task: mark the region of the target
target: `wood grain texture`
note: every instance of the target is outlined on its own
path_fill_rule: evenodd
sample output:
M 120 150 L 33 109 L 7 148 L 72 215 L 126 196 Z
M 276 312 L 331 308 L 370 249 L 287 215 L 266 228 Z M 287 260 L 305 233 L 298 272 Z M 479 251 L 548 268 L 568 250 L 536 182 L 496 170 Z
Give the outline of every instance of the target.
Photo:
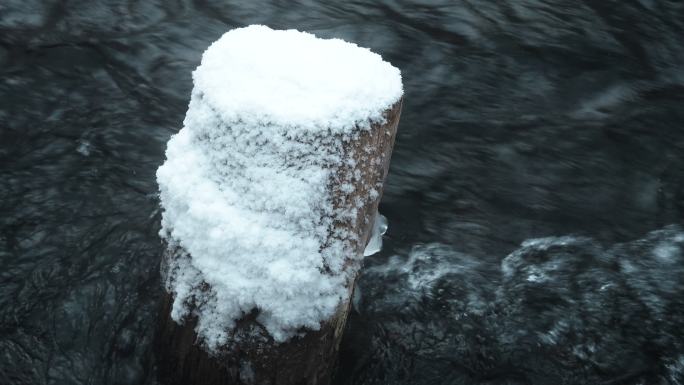
M 224 347 L 217 353 L 212 355 L 206 352 L 199 343 L 195 330 L 197 319 L 189 317 L 181 326 L 170 317 L 173 300 L 171 293 L 165 294 L 160 315 L 156 341 L 159 378 L 162 384 L 175 385 L 217 385 L 240 384 L 297 385 L 322 385 L 329 384 L 337 363 L 338 350 L 348 315 L 356 277 L 352 277 L 348 285 L 348 296 L 340 304 L 333 318 L 322 323 L 320 330 L 302 330 L 302 335 L 277 345 L 266 331 L 256 320 L 258 314 L 256 310 L 239 320 L 233 332 L 233 341 L 239 341 Z M 329 187 L 334 193 L 333 204 L 337 207 L 352 207 L 358 198 L 370 196 L 372 188 L 378 192 L 376 199 L 370 200 L 358 210 L 355 220 L 334 223 L 335 227 L 350 231 L 358 237 L 352 245 L 358 255 L 362 254 L 371 233 L 374 219 L 382 192 L 382 185 L 387 174 L 401 111 L 402 104 L 401 100 L 385 112 L 386 123 L 374 125 L 369 131 L 360 131 L 359 135 L 344 145 L 345 157 L 355 159 L 354 166 L 341 169 Z M 353 183 L 354 192 L 343 194 L 339 188 L 341 183 Z M 181 250 L 168 250 L 164 256 L 162 266 L 166 259 L 175 257 Z M 359 264 L 361 259 L 349 257 L 348 264 Z M 351 178 L 359 170 L 360 180 Z

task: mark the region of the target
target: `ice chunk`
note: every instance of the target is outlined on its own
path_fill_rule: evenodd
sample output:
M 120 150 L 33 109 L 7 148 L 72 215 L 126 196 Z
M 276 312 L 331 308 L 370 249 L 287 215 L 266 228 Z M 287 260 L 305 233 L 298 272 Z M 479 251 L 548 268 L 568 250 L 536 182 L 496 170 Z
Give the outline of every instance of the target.
M 203 56 L 201 64 L 193 74 L 194 86 L 183 128 L 168 143 L 165 162 L 157 171 L 163 215 L 161 235 L 172 249 L 178 250 L 163 268 L 167 289 L 175 296 L 171 317 L 180 322 L 190 313 L 198 317 L 197 333 L 210 350 L 230 341 L 235 320 L 256 308 L 259 312 L 258 320 L 278 342 L 294 336 L 302 326 L 318 330 L 321 322 L 333 315 L 342 297 L 348 295 L 347 285 L 358 264 L 344 263 L 350 258 L 362 258 L 351 245 L 357 239 L 338 225 L 354 220 L 357 208 L 335 203 L 334 198 L 349 192 L 349 186 L 335 182 L 344 168 L 353 176 L 360 170 L 345 151 L 344 145 L 383 119 L 383 112 L 399 100 L 403 93 L 400 71 L 369 50 L 337 39 L 325 40 L 296 30 L 276 31 L 264 26 L 252 26 L 230 31 L 209 47 Z M 369 196 L 361 199 L 368 201 L 380 198 Z
M 375 217 L 371 235 L 363 254 L 365 256 L 369 256 L 374 254 L 380 251 L 382 247 L 382 237 L 386 232 L 388 228 L 388 224 L 387 219 L 383 215 L 378 212 Z

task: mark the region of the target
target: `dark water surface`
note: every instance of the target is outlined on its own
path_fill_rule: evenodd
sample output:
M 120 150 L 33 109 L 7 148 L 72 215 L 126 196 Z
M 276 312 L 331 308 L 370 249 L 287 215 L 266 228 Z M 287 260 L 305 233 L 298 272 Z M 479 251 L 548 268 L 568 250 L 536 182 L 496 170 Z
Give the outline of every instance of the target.
M 155 169 L 163 162 L 166 140 L 181 127 L 191 88 L 191 71 L 198 65 L 202 51 L 228 29 L 253 23 L 303 29 L 327 37 L 338 36 L 375 50 L 402 70 L 406 91 L 404 111 L 381 210 L 391 222 L 383 251 L 367 260 L 342 348 L 339 384 L 684 384 L 684 102 L 684 4 L 680 1 L 473 0 L 465 1 L 258 1 L 178 0 L 172 1 L 2 0 L 0 12 L 0 384 L 155 384 L 155 363 L 151 346 L 161 289 L 158 271 L 161 250 Z

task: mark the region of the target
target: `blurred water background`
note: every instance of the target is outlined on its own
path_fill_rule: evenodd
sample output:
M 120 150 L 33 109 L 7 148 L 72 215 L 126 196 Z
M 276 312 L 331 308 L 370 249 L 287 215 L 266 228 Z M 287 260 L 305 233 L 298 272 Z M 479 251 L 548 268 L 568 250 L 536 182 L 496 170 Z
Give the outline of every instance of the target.
M 158 273 L 162 245 L 157 235 L 160 219 L 154 173 L 163 160 L 166 140 L 181 128 L 192 86 L 191 71 L 198 65 L 202 51 L 228 29 L 253 23 L 306 30 L 324 37 L 339 37 L 372 48 L 403 71 L 406 96 L 397 142 L 381 208 L 390 223 L 382 253 L 367 258 L 344 339 L 336 384 L 684 384 L 684 102 L 684 2 L 663 0 L 473 0 L 449 1 L 359 0 L 291 1 L 163 0 L 149 1 L 2 0 L 0 8 L 0 384 L 156 384 L 152 341 L 161 289 Z

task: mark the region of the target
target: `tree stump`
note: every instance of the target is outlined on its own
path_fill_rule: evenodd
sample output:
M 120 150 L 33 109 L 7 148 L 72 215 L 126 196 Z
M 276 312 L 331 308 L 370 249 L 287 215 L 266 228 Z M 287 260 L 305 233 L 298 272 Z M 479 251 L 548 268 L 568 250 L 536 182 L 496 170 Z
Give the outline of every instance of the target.
M 334 212 L 351 213 L 343 218 L 335 218 L 329 228 L 328 241 L 332 243 L 337 238 L 344 236 L 348 251 L 342 271 L 348 272 L 345 284 L 346 292 L 339 302 L 333 315 L 321 321 L 319 330 L 301 327 L 296 335 L 284 341 L 277 341 L 259 319 L 262 309 L 256 308 L 244 313 L 227 333 L 226 343 L 209 350 L 197 330 L 201 320 L 191 311 L 184 314 L 180 323 L 173 318 L 174 292 L 167 287 L 160 315 L 157 339 L 158 373 L 162 384 L 194 385 L 255 384 L 328 384 L 336 365 L 338 349 L 349 311 L 356 277 L 362 261 L 363 251 L 369 240 L 388 168 L 402 106 L 400 97 L 382 113 L 382 119 L 376 119 L 367 127 L 354 127 L 344 135 L 331 131 L 327 133 L 334 141 L 325 140 L 320 143 L 341 143 L 338 166 L 332 170 L 325 189 L 332 198 L 330 203 Z M 182 246 L 183 242 L 169 242 L 167 250 L 162 259 L 162 274 L 169 275 L 169 269 L 177 268 L 180 259 L 192 260 L 193 256 Z M 202 100 L 204 94 L 195 90 L 192 99 Z M 211 285 L 203 281 L 201 291 L 212 291 Z M 335 269 L 331 268 L 331 276 Z

